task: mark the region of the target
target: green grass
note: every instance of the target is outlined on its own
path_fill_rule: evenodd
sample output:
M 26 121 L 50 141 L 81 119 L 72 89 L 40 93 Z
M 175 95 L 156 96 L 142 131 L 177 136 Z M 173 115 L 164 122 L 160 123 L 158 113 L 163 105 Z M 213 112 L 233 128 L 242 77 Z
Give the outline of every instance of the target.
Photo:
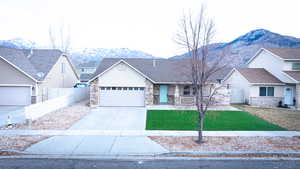
M 287 130 L 283 128 L 268 122 L 251 114 L 247 112 L 239 111 L 208 111 L 205 118 L 204 125 L 204 130 L 209 131 L 278 131 Z M 196 111 L 192 110 L 147 110 L 147 117 L 146 130 L 197 130 L 197 125 L 198 115 Z

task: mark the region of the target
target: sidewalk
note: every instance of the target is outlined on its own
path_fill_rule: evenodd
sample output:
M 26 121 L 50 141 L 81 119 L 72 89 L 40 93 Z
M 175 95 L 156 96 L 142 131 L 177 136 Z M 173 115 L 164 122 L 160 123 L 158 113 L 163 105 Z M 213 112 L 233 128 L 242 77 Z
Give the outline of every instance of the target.
M 284 154 L 295 153 L 299 155 L 300 145 L 300 131 L 204 131 L 204 136 L 209 136 L 204 138 L 206 142 L 200 145 L 195 143 L 197 131 L 122 131 L 116 130 L 112 131 L 92 130 L 0 130 L 0 136 L 9 140 L 15 136 L 38 137 L 47 137 L 47 139 L 41 140 L 27 146 L 18 153 L 22 154 L 35 155 L 52 155 L 75 156 L 82 155 L 86 156 L 137 155 L 155 155 L 173 153 L 229 153 L 233 153 L 237 152 L 244 153 L 250 152 L 257 153 L 282 153 Z M 9 151 L 14 149 L 1 149 Z
M 149 138 L 144 136 L 134 137 L 108 136 L 104 136 L 94 135 L 92 136 L 56 136 L 45 140 L 33 145 L 25 150 L 24 153 L 40 155 L 46 154 L 49 155 L 151 155 L 155 154 L 168 153 L 168 151 L 160 145 Z
M 31 135 L 54 136 L 197 136 L 199 132 L 195 131 L 174 131 L 150 130 L 146 131 L 136 130 L 137 131 L 132 130 L 128 131 L 120 130 L 0 130 L 0 135 Z M 271 136 L 269 137 L 278 136 L 283 136 L 287 137 L 300 136 L 300 131 L 203 131 L 203 136 Z

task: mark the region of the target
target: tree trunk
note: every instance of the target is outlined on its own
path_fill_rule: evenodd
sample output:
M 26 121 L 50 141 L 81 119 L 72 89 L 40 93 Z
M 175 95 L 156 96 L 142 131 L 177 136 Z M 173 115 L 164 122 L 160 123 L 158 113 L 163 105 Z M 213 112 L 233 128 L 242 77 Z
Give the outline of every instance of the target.
M 199 114 L 198 129 L 198 138 L 197 143 L 201 144 L 201 143 L 205 142 L 203 140 L 203 128 L 204 116 L 203 116 L 201 111 L 198 112 Z

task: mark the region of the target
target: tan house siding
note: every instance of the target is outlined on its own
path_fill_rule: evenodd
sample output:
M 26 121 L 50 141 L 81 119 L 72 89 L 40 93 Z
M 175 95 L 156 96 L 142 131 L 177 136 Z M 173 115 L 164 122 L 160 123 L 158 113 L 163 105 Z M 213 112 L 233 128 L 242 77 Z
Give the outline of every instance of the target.
M 11 65 L 10 65 L 5 61 L 1 59 L 0 60 L 0 84 L 22 84 L 35 85 L 35 81 L 28 77 L 23 73 L 18 70 Z
M 45 88 L 72 88 L 78 81 L 76 75 L 72 69 L 72 68 L 67 59 L 65 56 L 62 56 L 53 67 L 46 77 L 42 85 Z M 64 66 L 64 72 L 62 72 L 62 63 Z
M 43 93 L 45 94 L 46 87 L 47 88 L 71 88 L 79 81 L 69 62 L 66 57 L 67 56 L 61 56 L 57 62 L 50 71 L 47 75 L 43 82 L 39 83 L 38 86 L 39 92 L 38 90 L 38 95 L 37 102 L 43 101 L 45 98 L 42 97 Z M 62 63 L 64 66 L 64 72 L 62 72 Z
M 9 64 L 5 61 L 1 59 L 0 60 L 0 85 L 31 85 L 32 87 L 32 101 L 30 102 L 35 103 L 36 103 L 36 94 L 37 96 L 36 89 L 36 83 L 34 80 L 27 76 L 22 72 L 16 69 L 16 68 Z

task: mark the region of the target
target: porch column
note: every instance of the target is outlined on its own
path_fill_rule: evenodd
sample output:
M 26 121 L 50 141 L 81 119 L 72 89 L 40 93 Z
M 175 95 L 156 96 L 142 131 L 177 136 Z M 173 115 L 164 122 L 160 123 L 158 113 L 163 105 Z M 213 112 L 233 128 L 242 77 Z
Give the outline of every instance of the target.
M 154 103 L 153 99 L 154 100 L 153 86 L 153 82 L 152 84 L 149 80 L 146 80 L 145 83 L 146 83 L 145 94 L 145 102 L 146 106 L 149 105 L 153 105 Z
M 99 81 L 98 78 L 96 79 L 90 83 L 90 107 L 95 107 L 99 105 L 100 103 L 100 90 L 98 82 Z
M 175 85 L 174 97 L 174 101 L 175 105 L 180 105 L 180 92 L 179 85 Z
M 296 92 L 295 90 L 296 94 L 295 98 L 296 100 L 296 106 L 295 104 L 296 108 L 296 109 L 300 110 L 300 84 L 296 84 Z

